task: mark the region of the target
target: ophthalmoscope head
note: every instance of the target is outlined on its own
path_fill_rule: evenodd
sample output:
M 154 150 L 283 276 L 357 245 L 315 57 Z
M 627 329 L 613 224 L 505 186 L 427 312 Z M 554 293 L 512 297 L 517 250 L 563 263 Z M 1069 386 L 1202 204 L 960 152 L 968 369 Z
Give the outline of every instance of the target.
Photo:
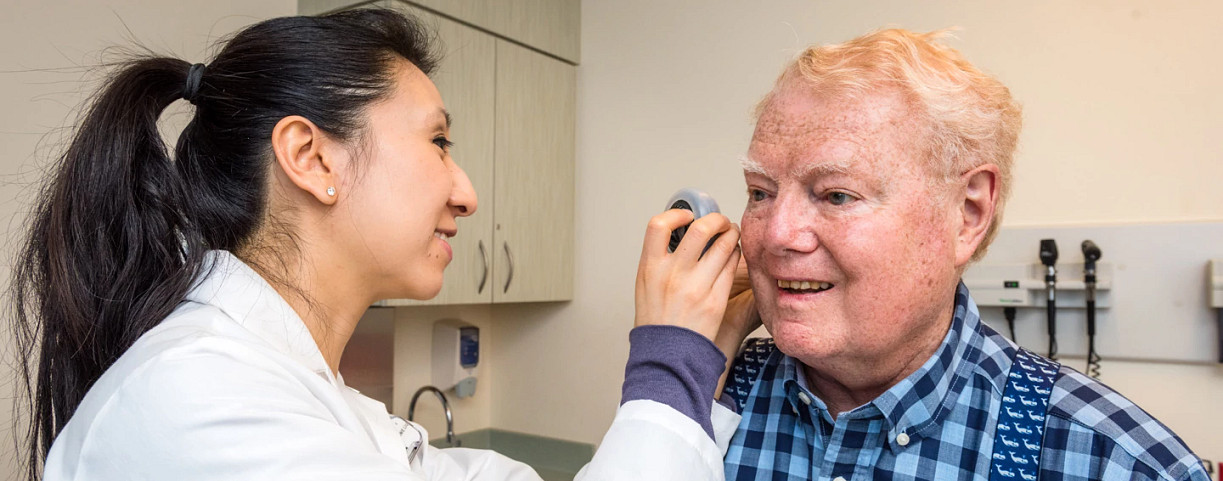
M 1097 261 L 1101 258 L 1101 251 L 1097 245 L 1091 240 L 1084 240 L 1081 245 L 1082 252 L 1086 261 L 1093 263 Z
M 1042 239 L 1040 243 L 1040 249 L 1039 256 L 1042 263 L 1046 266 L 1053 266 L 1056 262 L 1058 258 L 1058 250 L 1054 239 Z

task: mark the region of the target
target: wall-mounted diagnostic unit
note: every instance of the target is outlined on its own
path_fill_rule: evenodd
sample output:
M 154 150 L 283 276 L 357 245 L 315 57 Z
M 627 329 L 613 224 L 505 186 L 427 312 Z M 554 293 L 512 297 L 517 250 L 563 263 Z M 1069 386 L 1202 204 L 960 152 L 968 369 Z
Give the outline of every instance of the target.
M 980 309 L 982 319 L 1006 335 L 1012 319 L 1014 328 L 1009 337 L 1035 353 L 1048 354 L 1055 334 L 1056 355 L 1066 364 L 1090 374 L 1098 374 L 1099 358 L 1124 362 L 1223 363 L 1223 257 L 1218 240 L 1223 238 L 1223 222 L 1187 222 L 1181 223 L 1070 225 L 1001 228 L 983 259 L 968 266 L 962 278 Z M 1050 274 L 1055 275 L 1055 313 L 1048 313 Z M 1056 259 L 1040 253 L 1055 244 L 1061 253 Z
M 1047 267 L 1038 262 L 1031 263 L 973 264 L 962 280 L 970 291 L 975 302 L 982 307 L 1021 307 L 1046 308 L 1048 301 Z M 1084 279 L 1085 263 L 1081 262 L 1057 263 L 1058 277 L 1056 285 L 1056 308 L 1082 309 L 1086 307 L 1088 286 Z M 1113 265 L 1105 262 L 1096 262 L 1096 308 L 1108 308 L 1111 304 L 1110 290 Z

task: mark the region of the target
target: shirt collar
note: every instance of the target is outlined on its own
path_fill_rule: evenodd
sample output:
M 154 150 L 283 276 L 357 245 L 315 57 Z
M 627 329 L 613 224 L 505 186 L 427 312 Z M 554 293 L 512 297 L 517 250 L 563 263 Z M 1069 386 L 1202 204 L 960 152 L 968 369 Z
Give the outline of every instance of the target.
M 1004 387 L 1008 366 L 999 366 L 996 354 L 1005 346 L 990 338 L 989 328 L 982 323 L 979 310 L 962 281 L 956 289 L 954 313 L 950 328 L 939 348 L 918 370 L 888 390 L 873 401 L 886 418 L 891 441 L 904 432 L 911 440 L 920 437 L 927 427 L 940 425 L 948 413 L 952 411 L 957 401 L 956 393 L 961 393 L 966 385 L 974 376 L 983 375 L 994 391 L 1001 393 Z M 1010 356 L 1000 356 L 1009 362 Z
M 261 276 L 248 265 L 228 251 L 212 250 L 206 254 L 199 279 L 184 298 L 189 301 L 216 307 L 238 324 L 257 336 L 278 351 L 290 357 L 334 384 L 338 381 L 332 374 L 313 337 L 300 317 L 275 289 Z
M 994 356 L 1011 348 L 1007 342 L 992 339 L 992 331 L 981 322 L 979 310 L 964 284 L 960 283 L 956 288 L 953 318 L 948 332 L 934 354 L 916 371 L 886 391 L 871 402 L 845 414 L 851 418 L 862 418 L 882 415 L 889 442 L 895 444 L 898 435 L 903 433 L 911 439 L 917 439 L 929 426 L 940 424 L 957 400 L 948 394 L 961 392 L 964 386 L 974 375 L 982 374 L 999 394 L 1005 385 L 1010 356 Z M 787 379 L 790 402 L 801 409 L 794 399 L 798 388 L 809 392 L 798 360 L 785 355 L 779 365 L 778 379 Z M 813 396 L 811 406 L 823 411 L 827 411 L 826 404 L 817 396 Z M 1005 360 L 1005 367 L 999 359 Z

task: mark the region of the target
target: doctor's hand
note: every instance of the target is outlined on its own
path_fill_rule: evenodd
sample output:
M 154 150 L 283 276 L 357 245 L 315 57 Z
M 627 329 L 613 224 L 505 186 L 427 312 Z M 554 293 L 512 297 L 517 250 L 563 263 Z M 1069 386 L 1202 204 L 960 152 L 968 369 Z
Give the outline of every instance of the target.
M 722 214 L 714 213 L 693 221 L 693 213 L 687 210 L 671 209 L 652 218 L 647 228 L 636 283 L 636 315 L 635 326 L 652 325 L 674 325 L 692 330 L 712 340 L 716 338 L 720 329 L 740 257 L 738 227 Z M 672 231 L 692 222 L 674 253 L 667 252 Z M 719 236 L 703 255 L 702 251 L 713 236 Z
M 746 337 L 762 325 L 748 277 L 746 261 L 740 258 L 730 294 L 730 298 L 719 330 L 714 342 L 727 358 L 727 364 L 720 379 L 715 392 L 715 398 L 721 393 L 724 383 L 741 346 Z

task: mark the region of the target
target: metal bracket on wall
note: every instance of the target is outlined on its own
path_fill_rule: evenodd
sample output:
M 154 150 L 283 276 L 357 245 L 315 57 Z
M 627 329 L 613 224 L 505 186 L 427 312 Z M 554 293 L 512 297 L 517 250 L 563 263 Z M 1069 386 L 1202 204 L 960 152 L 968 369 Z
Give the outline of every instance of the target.
M 982 307 L 1023 307 L 1044 308 L 1046 304 L 1044 273 L 1046 268 L 1039 263 L 1024 264 L 975 264 L 964 274 L 963 281 L 970 291 L 975 302 Z M 1086 285 L 1083 279 L 1084 263 L 1058 263 L 1057 309 L 1083 309 L 1086 305 Z M 1099 310 L 1111 307 L 1111 297 L 1113 265 L 1107 262 L 1097 262 L 1096 306 Z

